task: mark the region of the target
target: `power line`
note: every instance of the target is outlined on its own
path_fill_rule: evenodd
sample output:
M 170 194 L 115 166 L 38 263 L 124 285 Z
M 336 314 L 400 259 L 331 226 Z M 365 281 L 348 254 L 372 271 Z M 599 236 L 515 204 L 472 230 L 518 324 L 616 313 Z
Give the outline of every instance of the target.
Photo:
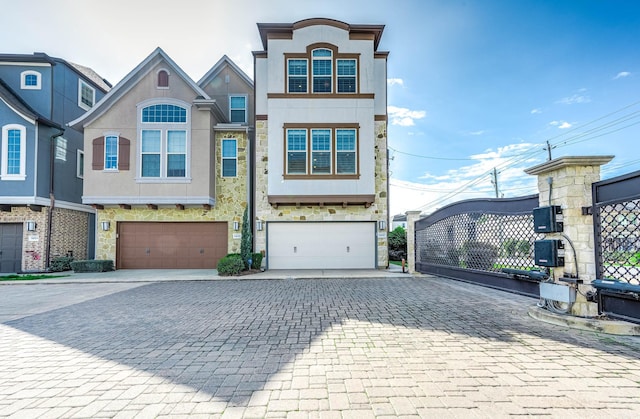
M 640 122 L 635 122 L 619 128 L 595 135 L 594 134 L 620 124 L 637 118 L 640 111 L 635 111 L 631 113 L 564 140 L 555 144 L 562 143 L 561 146 L 566 146 L 598 138 L 630 127 L 639 124 Z M 468 182 L 455 190 L 450 192 L 435 200 L 421 206 L 417 208 L 421 210 L 429 206 L 433 206 L 448 200 L 485 179 L 490 172 L 484 173 L 477 178 Z M 532 151 L 533 146 L 529 150 L 525 151 L 510 161 L 504 162 L 499 167 L 503 170 L 511 167 L 532 157 L 540 152 Z M 574 129 L 568 132 L 574 132 L 585 127 L 630 108 L 640 103 L 639 101 L 633 103 L 601 117 L 597 118 Z M 567 132 L 551 138 L 556 139 L 566 135 Z M 547 142 L 549 153 L 552 146 L 549 139 Z

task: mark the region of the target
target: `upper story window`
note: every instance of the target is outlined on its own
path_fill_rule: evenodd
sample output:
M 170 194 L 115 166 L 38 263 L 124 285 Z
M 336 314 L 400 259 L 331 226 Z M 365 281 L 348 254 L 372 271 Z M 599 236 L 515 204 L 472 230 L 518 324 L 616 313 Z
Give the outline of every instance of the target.
M 84 175 L 84 151 L 80 150 L 76 150 L 77 155 L 76 164 L 76 176 L 81 179 L 83 179 Z
M 26 129 L 23 125 L 9 124 L 2 127 L 1 146 L 0 179 L 5 180 L 24 180 L 26 177 Z
M 306 127 L 302 124 L 285 124 L 285 147 L 286 151 L 285 176 L 292 178 L 303 176 L 307 177 L 326 176 L 337 178 L 353 178 L 358 176 L 357 128 L 348 126 L 351 124 L 340 124 L 335 127 Z
M 237 139 L 222 139 L 222 177 L 237 177 Z
M 337 47 L 327 44 L 317 44 L 307 47 L 307 54 L 285 54 L 287 75 L 286 80 L 286 92 L 294 94 L 304 93 L 321 94 L 339 94 L 358 93 L 359 54 L 349 54 L 339 53 Z
M 146 123 L 187 123 L 187 112 L 186 108 L 180 106 L 169 104 L 157 104 L 155 105 L 148 106 L 142 109 L 142 117 L 141 122 Z
M 288 92 L 293 93 L 307 93 L 308 61 L 305 59 L 288 59 L 287 65 Z
M 356 59 L 337 59 L 337 89 L 338 93 L 355 93 L 356 91 L 357 70 Z
M 87 83 L 80 79 L 79 78 L 78 95 L 78 106 L 85 110 L 89 110 L 94 106 L 95 102 L 95 89 Z
M 188 107 L 170 103 L 158 103 L 145 106 L 139 105 L 140 119 L 140 146 L 138 158 L 139 164 L 139 180 L 144 181 L 188 180 L 189 175 L 189 157 L 190 143 L 189 112 Z
M 28 70 L 21 73 L 21 89 L 30 90 L 41 90 L 41 74 L 36 71 Z
M 247 97 L 243 95 L 243 96 L 229 96 L 230 110 L 230 122 L 235 123 L 247 123 Z
M 166 69 L 162 69 L 158 71 L 157 76 L 157 87 L 160 88 L 168 88 L 169 86 L 169 73 Z
M 92 140 L 92 170 L 103 170 L 109 172 L 116 172 L 129 170 L 130 154 L 130 140 L 123 137 L 116 132 L 107 132 L 104 136 L 96 138 Z M 78 149 L 77 162 L 77 177 L 83 177 L 84 169 L 84 153 Z
M 105 140 L 104 147 L 105 145 L 104 154 L 104 170 L 118 170 L 118 158 L 119 154 L 118 151 L 119 137 L 115 135 L 105 135 Z
M 333 64 L 332 55 L 332 51 L 327 49 L 317 49 L 312 51 L 312 61 L 313 93 L 332 93 L 332 62 Z

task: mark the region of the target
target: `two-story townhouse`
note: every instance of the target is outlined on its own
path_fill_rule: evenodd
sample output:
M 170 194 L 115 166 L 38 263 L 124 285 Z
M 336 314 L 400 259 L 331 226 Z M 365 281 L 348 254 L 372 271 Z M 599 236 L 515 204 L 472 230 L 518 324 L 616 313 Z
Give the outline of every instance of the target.
M 83 137 L 81 132 L 66 127 L 67 122 L 81 115 L 103 97 L 110 88 L 109 84 L 89 68 L 41 53 L 29 54 L 0 54 L 0 272 L 44 271 L 53 257 L 70 255 L 82 259 L 93 256 L 94 209 L 81 204 L 83 169 Z
M 117 269 L 144 268 L 215 268 L 220 257 L 240 250 L 242 214 L 249 203 L 249 184 L 247 150 L 253 133 L 250 106 L 253 102 L 253 82 L 228 57 L 224 57 L 196 84 L 161 48 L 157 48 L 135 68 L 86 114 L 70 123 L 83 131 L 86 151 L 83 203 L 94 206 L 98 216 L 96 258 L 114 260 Z
M 388 264 L 387 224 L 388 212 L 387 115 L 386 82 L 387 52 L 377 51 L 384 25 L 356 25 L 328 19 L 309 19 L 291 23 L 259 23 L 258 28 L 265 50 L 254 52 L 254 75 L 256 98 L 255 192 L 256 250 L 266 250 L 266 261 L 268 269 L 343 268 L 386 268 Z

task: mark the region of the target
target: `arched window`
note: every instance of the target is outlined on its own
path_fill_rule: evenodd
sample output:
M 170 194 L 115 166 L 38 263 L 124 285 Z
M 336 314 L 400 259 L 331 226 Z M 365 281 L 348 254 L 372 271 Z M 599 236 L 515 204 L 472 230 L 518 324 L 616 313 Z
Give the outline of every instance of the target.
M 148 102 L 139 105 L 140 122 L 139 127 L 140 138 L 139 161 L 139 181 L 147 181 L 172 179 L 176 180 L 180 179 L 187 180 L 189 176 L 189 155 L 190 145 L 189 110 L 186 104 L 158 103 L 145 106 Z
M 162 88 L 168 88 L 169 86 L 169 73 L 165 70 L 163 69 L 157 72 L 157 87 Z
M 332 50 L 321 48 L 323 49 L 316 49 L 312 51 L 312 72 L 313 80 L 312 84 L 313 88 L 313 93 L 332 93 L 332 78 L 333 74 L 332 67 L 333 60 L 332 59 Z

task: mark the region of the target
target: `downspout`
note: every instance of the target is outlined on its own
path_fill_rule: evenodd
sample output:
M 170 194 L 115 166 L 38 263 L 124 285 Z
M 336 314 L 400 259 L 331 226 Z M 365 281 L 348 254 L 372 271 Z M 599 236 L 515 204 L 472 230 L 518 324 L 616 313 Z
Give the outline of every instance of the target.
M 60 129 L 60 132 L 51 136 L 50 155 L 50 164 L 49 187 L 50 207 L 48 213 L 48 223 L 46 243 L 46 256 L 45 260 L 47 270 L 50 266 L 51 237 L 52 231 L 52 223 L 53 211 L 55 207 L 54 184 L 54 176 L 55 172 L 54 168 L 55 160 L 55 140 L 64 134 L 64 129 Z

